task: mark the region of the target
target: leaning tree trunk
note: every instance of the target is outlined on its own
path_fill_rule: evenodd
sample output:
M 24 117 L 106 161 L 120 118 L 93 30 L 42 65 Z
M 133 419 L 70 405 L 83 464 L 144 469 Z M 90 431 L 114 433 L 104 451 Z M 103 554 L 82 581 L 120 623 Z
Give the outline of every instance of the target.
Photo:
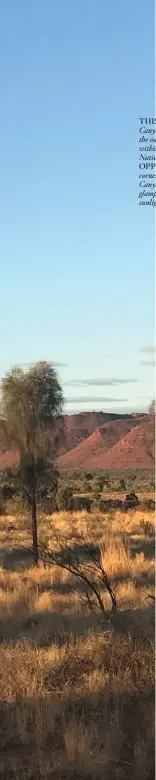
M 38 565 L 38 549 L 37 530 L 37 523 L 36 504 L 36 498 L 35 483 L 34 483 L 32 488 L 31 499 L 32 520 L 32 529 L 33 549 L 33 553 L 34 563 Z

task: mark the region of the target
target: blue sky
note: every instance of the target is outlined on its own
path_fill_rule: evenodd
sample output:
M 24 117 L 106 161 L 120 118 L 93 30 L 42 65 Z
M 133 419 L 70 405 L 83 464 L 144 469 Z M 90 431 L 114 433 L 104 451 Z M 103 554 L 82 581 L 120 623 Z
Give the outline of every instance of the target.
M 68 401 L 66 408 L 69 412 L 81 409 L 125 410 L 146 409 L 154 391 L 154 353 L 149 349 L 154 343 L 154 208 L 138 206 L 139 116 L 154 116 L 154 0 L 111 1 L 101 0 L 28 0 L 26 4 L 18 0 L 5 0 L 0 9 L 0 206 L 1 220 L 0 243 L 1 325 L 0 376 L 13 364 L 44 359 L 59 363 L 58 372 Z

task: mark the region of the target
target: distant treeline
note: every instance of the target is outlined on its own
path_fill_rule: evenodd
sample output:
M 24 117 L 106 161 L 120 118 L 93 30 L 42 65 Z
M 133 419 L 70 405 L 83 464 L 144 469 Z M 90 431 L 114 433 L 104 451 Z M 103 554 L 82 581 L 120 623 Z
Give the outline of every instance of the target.
M 154 508 L 153 496 L 155 488 L 154 471 L 141 470 L 136 472 L 127 470 L 123 472 L 115 471 L 105 472 L 87 471 L 82 473 L 78 471 L 61 473 L 54 467 L 48 468 L 43 475 L 40 484 L 37 496 L 37 503 L 41 510 L 50 513 L 61 510 L 79 510 L 86 508 L 88 511 L 95 508 L 104 511 L 119 507 L 124 509 L 140 505 L 147 509 Z M 28 508 L 28 504 L 27 497 L 20 480 L 20 469 L 7 468 L 0 472 L 0 510 L 1 514 L 8 509 L 21 511 Z M 118 496 L 113 497 L 117 492 Z

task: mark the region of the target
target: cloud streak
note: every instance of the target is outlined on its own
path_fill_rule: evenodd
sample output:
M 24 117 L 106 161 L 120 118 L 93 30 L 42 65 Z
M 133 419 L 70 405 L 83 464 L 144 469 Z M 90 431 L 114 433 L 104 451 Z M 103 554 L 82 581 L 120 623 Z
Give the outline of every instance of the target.
M 47 363 L 51 363 L 54 368 L 68 368 L 67 363 L 55 363 L 55 360 L 47 360 Z M 22 367 L 31 368 L 32 368 L 40 361 L 36 360 L 38 361 L 34 361 L 34 363 L 22 363 L 21 365 Z
M 39 361 L 29 362 L 29 361 L 21 364 L 17 363 L 18 364 L 12 364 L 12 367 L 16 367 L 16 365 L 21 367 L 22 368 L 27 368 L 27 369 L 31 368 L 36 365 L 37 362 L 41 362 Z M 52 366 L 57 367 L 63 368 L 68 367 L 67 364 L 60 362 L 50 361 L 50 360 L 46 362 L 48 362 L 52 364 Z
M 147 367 L 151 366 L 149 367 L 155 367 L 156 363 L 156 361 L 154 360 L 147 360 L 143 361 L 140 361 L 140 364 L 144 366 L 149 366 Z
M 75 396 L 77 397 L 65 398 L 65 403 L 87 403 L 92 402 L 90 403 L 97 402 L 104 403 L 125 402 L 129 402 L 129 399 L 125 398 L 112 398 L 108 397 L 90 396 Z
M 140 349 L 140 352 L 144 353 L 148 353 L 150 354 L 155 353 L 156 348 L 155 345 L 148 345 L 150 346 L 145 346 Z
M 69 380 L 64 382 L 64 386 L 73 387 L 82 387 L 87 386 L 98 387 L 106 386 L 110 387 L 114 387 L 118 385 L 125 385 L 131 383 L 136 383 L 140 380 L 134 379 L 114 378 L 108 377 L 110 378 L 95 378 L 75 379 Z

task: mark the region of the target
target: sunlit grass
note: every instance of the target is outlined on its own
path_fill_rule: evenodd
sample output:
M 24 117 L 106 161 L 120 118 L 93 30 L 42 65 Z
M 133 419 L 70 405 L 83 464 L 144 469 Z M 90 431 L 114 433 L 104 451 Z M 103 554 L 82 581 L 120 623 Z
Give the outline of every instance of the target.
M 88 605 L 81 597 L 85 595 L 70 573 L 56 566 L 45 567 L 42 562 L 38 567 L 33 566 L 31 551 L 31 528 L 28 517 L 10 516 L 0 517 L 0 686 L 1 708 L 0 734 L 1 742 L 0 772 L 2 778 L 38 780 L 42 777 L 57 780 L 95 779 L 118 780 L 152 780 L 154 763 L 153 733 L 154 729 L 154 657 L 153 608 L 148 599 L 148 593 L 154 593 L 154 513 L 141 513 L 137 510 L 128 513 L 116 512 L 112 516 L 82 512 L 58 514 L 39 518 L 39 538 L 48 540 L 49 549 L 54 546 L 54 531 L 69 544 L 85 540 L 89 543 L 97 543 L 101 551 L 101 560 L 115 590 L 118 612 L 108 622 L 101 613 L 89 613 Z M 139 523 L 142 517 L 153 526 L 153 536 L 148 542 Z M 104 591 L 104 604 L 109 617 L 111 607 L 109 595 Z M 30 550 L 29 556 L 25 556 L 24 547 Z

